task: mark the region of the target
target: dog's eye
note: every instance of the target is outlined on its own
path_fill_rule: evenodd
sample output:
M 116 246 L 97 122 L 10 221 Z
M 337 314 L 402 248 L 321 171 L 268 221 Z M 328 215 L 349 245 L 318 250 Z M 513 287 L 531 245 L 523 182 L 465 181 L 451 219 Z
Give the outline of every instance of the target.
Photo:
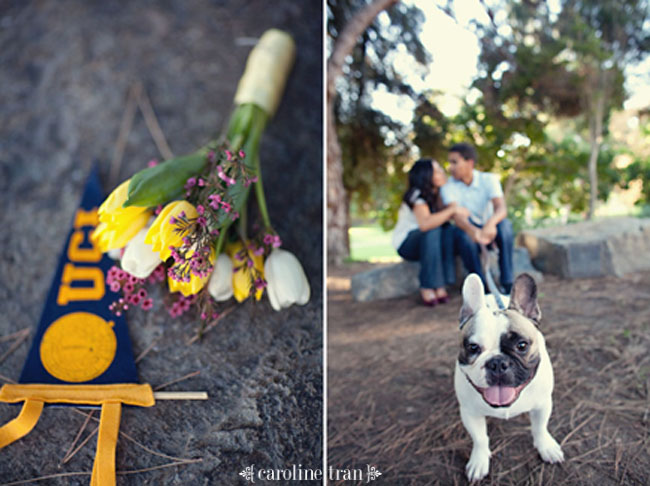
M 521 353 L 523 353 L 527 351 L 528 347 L 528 343 L 525 341 L 519 341 L 516 346 L 517 351 Z
M 467 346 L 467 348 L 468 352 L 472 354 L 476 354 L 480 352 L 481 349 L 479 345 L 474 343 L 469 343 Z

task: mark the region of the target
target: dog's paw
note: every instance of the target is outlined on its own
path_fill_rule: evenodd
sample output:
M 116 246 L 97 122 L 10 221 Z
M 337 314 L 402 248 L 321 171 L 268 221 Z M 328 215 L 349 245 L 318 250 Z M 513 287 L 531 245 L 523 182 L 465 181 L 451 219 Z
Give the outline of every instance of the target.
M 546 434 L 545 436 L 534 444 L 543 460 L 549 463 L 559 463 L 564 461 L 564 455 L 560 445 L 557 442 L 550 434 Z
M 470 458 L 465 468 L 467 477 L 470 482 L 479 481 L 487 475 L 489 470 L 489 465 L 490 453 L 489 449 L 479 449 L 473 448 Z

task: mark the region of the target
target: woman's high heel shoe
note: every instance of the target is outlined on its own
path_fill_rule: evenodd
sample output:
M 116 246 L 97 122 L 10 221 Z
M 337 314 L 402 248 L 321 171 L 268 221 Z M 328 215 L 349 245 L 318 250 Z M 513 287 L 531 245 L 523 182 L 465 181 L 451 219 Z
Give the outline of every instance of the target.
M 436 307 L 434 306 L 438 305 L 439 301 L 438 299 L 434 297 L 433 299 L 426 299 L 423 297 L 422 296 L 422 301 L 423 305 L 431 307 Z
M 420 295 L 422 303 L 427 306 L 433 307 L 438 304 L 438 300 L 435 295 L 434 291 L 430 289 L 421 289 Z

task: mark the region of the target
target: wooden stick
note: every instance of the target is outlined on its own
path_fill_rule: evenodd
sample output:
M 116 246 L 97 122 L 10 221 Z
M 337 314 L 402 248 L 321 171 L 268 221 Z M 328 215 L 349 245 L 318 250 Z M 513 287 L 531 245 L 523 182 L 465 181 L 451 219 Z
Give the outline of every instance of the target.
M 234 305 L 221 312 L 218 318 L 213 321 L 203 330 L 201 335 L 203 336 L 217 325 L 221 319 L 227 315 L 235 309 L 237 305 Z M 197 332 L 192 338 L 188 340 L 186 344 L 189 345 L 195 342 L 200 339 L 199 332 Z
M 158 386 L 154 388 L 154 391 L 158 391 L 168 386 L 185 380 L 198 375 L 200 374 L 200 370 L 196 371 L 188 374 L 182 377 L 168 382 Z
M 208 393 L 204 391 L 192 391 L 190 392 L 154 392 L 154 398 L 157 400 L 208 400 Z
M 16 339 L 22 337 L 23 334 L 28 333 L 29 333 L 29 328 L 25 328 L 23 329 L 15 332 L 11 334 L 0 337 L 0 343 Z
M 2 483 L 0 486 L 14 486 L 32 483 L 44 480 L 85 475 L 89 476 L 93 473 L 89 472 L 71 472 L 69 473 L 60 473 L 43 476 L 24 480 L 20 480 L 7 483 Z
M 85 420 L 73 441 L 68 450 L 65 454 L 63 460 L 62 458 L 63 463 L 67 462 L 66 460 L 73 450 L 89 422 L 92 417 L 94 410 L 85 418 Z
M 165 160 L 173 158 L 173 153 L 168 145 L 163 132 L 159 124 L 156 116 L 146 91 L 140 83 L 141 90 L 140 88 L 137 99 L 138 105 L 144 117 L 145 122 L 157 148 L 160 153 Z
M 203 461 L 202 457 L 197 459 L 191 459 L 180 461 L 173 462 L 157 466 L 142 469 L 134 470 L 116 471 L 116 475 L 123 475 L 138 474 L 166 468 L 179 466 L 201 462 Z
M 113 187 L 117 184 L 120 169 L 129 134 L 131 131 L 142 86 L 140 83 L 135 83 L 130 87 L 126 106 L 119 129 L 118 137 L 116 141 L 113 155 L 110 166 L 109 181 L 110 186 Z
M 73 452 L 69 453 L 62 461 L 62 464 L 65 464 L 71 460 L 85 445 L 98 431 L 99 430 L 99 426 L 97 426 L 91 433 L 86 436 L 86 437 Z
M 1 380 L 7 383 L 15 384 L 17 383 L 16 381 L 11 379 L 12 378 L 7 377 L 4 375 L 0 374 L 0 380 Z
M 0 363 L 4 362 L 6 358 L 7 358 L 17 349 L 21 346 L 24 341 L 28 339 L 29 335 L 29 328 L 25 328 L 21 333 L 12 345 L 0 358 Z
M 161 338 L 162 337 L 159 337 L 155 339 L 146 347 L 146 349 L 140 353 L 135 360 L 136 364 L 144 358 L 155 345 Z

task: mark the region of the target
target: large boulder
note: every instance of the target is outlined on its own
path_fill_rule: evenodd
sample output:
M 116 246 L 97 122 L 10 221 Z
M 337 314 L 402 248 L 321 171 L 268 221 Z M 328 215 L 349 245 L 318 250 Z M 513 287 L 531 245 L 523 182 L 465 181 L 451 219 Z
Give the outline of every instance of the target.
M 583 222 L 566 226 L 523 231 L 518 235 L 518 244 L 526 247 L 529 251 L 534 265 L 543 272 L 557 275 L 564 278 L 580 278 L 610 275 L 620 276 L 630 272 L 650 269 L 650 219 L 643 219 L 626 217 L 606 219 L 594 222 Z
M 513 256 L 513 273 L 515 277 L 522 273 L 528 273 L 534 278 L 537 283 L 541 283 L 543 280 L 543 274 L 533 266 L 529 252 L 525 247 L 514 247 Z M 498 283 L 500 279 L 500 272 L 498 262 L 498 255 L 496 252 L 491 259 L 491 271 L 496 283 Z M 462 264 L 458 266 L 462 272 L 460 279 L 457 271 L 457 282 L 462 282 L 466 276 L 467 272 Z
M 411 294 L 417 290 L 419 286 L 418 276 L 420 263 L 404 261 L 393 265 L 383 266 L 359 273 L 353 276 L 351 280 L 351 289 L 353 297 L 356 301 L 365 302 L 396 297 L 400 297 Z
M 417 292 L 419 285 L 418 275 L 419 271 L 419 263 L 404 261 L 396 264 L 379 267 L 354 275 L 351 280 L 351 289 L 353 297 L 356 301 L 365 302 L 406 296 Z M 532 266 L 528 252 L 525 248 L 515 248 L 513 256 L 513 263 L 515 275 L 525 272 L 530 273 L 540 283 L 543 278 L 541 273 Z M 461 284 L 468 273 L 457 257 L 457 284 Z M 498 258 L 491 258 L 491 270 L 497 283 L 499 280 Z

